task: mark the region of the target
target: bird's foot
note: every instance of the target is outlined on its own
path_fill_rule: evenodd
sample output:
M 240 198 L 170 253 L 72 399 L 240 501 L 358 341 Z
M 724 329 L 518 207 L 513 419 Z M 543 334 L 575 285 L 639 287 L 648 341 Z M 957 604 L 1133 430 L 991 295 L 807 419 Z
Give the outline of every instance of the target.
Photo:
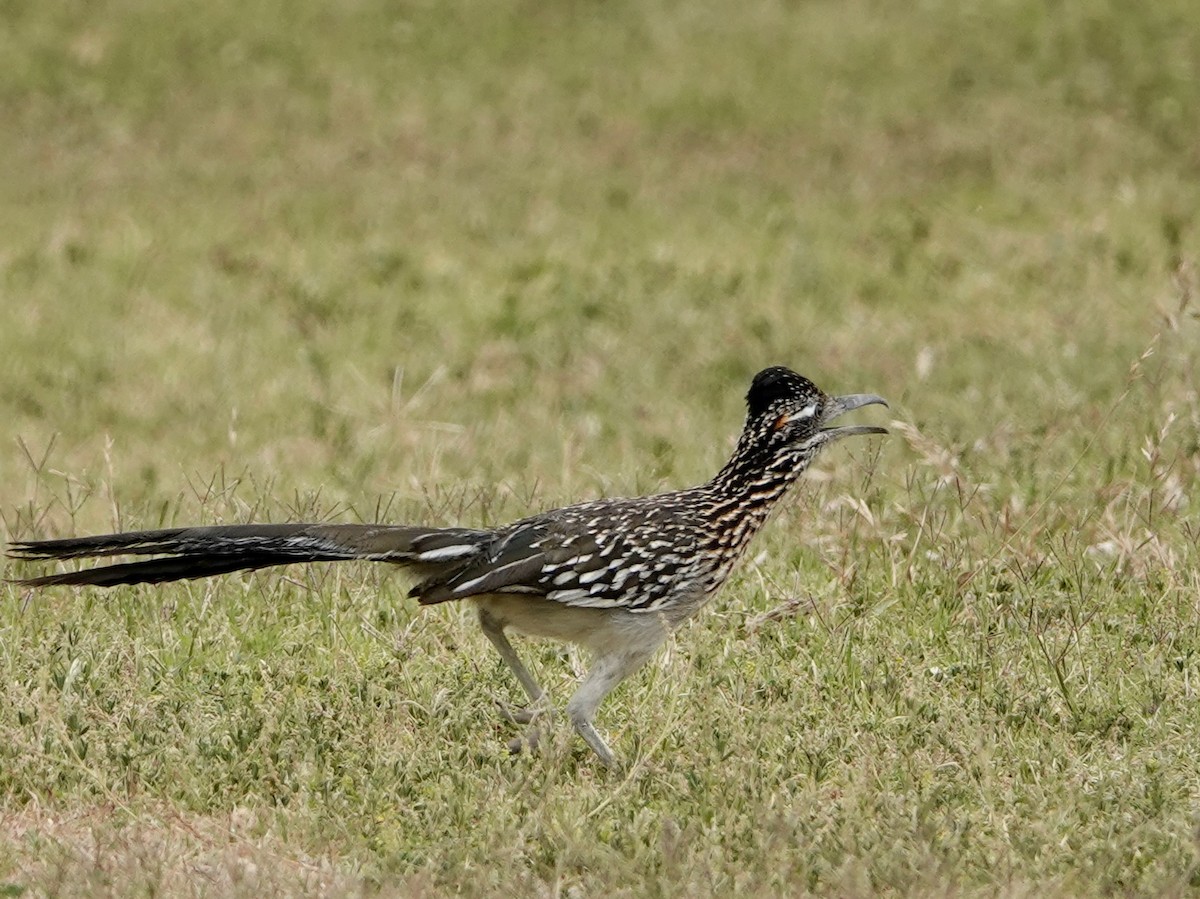
M 496 700 L 497 710 L 502 719 L 512 724 L 519 725 L 529 725 L 543 719 L 551 719 L 554 715 L 553 711 L 548 705 L 537 703 L 521 708 L 513 708 L 501 700 Z
M 538 750 L 542 737 L 542 729 L 538 727 L 530 727 L 520 736 L 512 738 L 507 744 L 510 754 L 517 755 L 526 752 L 534 753 Z

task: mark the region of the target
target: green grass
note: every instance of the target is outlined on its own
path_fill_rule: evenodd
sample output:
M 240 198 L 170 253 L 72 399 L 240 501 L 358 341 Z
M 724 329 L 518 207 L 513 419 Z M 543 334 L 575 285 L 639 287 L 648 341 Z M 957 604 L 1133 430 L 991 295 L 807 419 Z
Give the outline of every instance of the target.
M 877 391 L 892 400 L 893 436 L 834 447 L 764 534 L 718 601 L 601 709 L 600 723 L 631 767 L 611 775 L 564 729 L 542 754 L 510 759 L 493 700 L 520 696 L 464 608 L 417 609 L 400 578 L 363 565 L 107 592 L 0 588 L 0 895 L 921 895 L 1186 895 L 1200 888 L 1200 499 L 1200 327 L 1195 296 L 1200 196 L 1200 30 L 1192 3 L 880 3 L 329 3 L 73 4 L 8 1 L 0 42 L 0 515 L 14 538 L 197 522 L 316 518 L 488 524 L 570 500 L 686 485 L 709 477 L 733 445 L 748 377 L 765 364 L 788 363 L 833 392 Z M 581 660 L 546 644 L 520 647 L 561 704 Z

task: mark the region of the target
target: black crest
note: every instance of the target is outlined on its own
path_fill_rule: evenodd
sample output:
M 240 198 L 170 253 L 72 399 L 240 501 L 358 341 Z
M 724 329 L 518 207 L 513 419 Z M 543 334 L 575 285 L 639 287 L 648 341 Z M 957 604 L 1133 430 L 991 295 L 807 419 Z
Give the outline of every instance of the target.
M 746 398 L 750 416 L 759 416 L 781 401 L 788 401 L 805 403 L 820 397 L 820 391 L 811 381 L 782 366 L 775 366 L 760 371 L 754 378 Z

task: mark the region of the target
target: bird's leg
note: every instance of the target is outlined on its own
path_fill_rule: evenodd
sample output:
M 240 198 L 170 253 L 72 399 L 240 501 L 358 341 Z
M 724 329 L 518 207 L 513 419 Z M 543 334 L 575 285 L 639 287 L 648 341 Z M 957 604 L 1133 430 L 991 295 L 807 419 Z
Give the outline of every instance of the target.
M 606 767 L 614 770 L 618 767 L 615 755 L 596 729 L 593 722 L 595 713 L 606 696 L 627 677 L 643 665 L 653 652 L 651 648 L 646 650 L 615 653 L 599 656 L 568 703 L 567 714 L 573 726 Z
M 482 631 L 493 645 L 505 663 L 516 676 L 530 700 L 528 708 L 512 711 L 504 703 L 498 703 L 502 717 L 512 723 L 521 724 L 528 724 L 548 711 L 545 707 L 545 693 L 537 683 L 512 646 L 504 632 L 504 627 L 492 614 L 481 608 L 479 612 L 479 620 Z

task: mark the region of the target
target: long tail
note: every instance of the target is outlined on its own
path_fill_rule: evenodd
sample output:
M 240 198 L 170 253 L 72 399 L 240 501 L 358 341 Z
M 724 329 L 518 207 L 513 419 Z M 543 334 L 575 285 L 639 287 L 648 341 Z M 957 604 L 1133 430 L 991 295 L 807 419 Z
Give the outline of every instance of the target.
M 147 559 L 15 580 L 16 584 L 27 586 L 76 585 L 114 586 L 123 584 L 152 583 L 201 578 L 235 571 L 298 563 L 352 560 L 371 560 L 413 566 L 426 573 L 461 564 L 482 550 L 491 536 L 490 531 L 454 528 L 446 529 L 404 526 L 299 523 L 202 527 L 141 531 L 54 540 L 13 542 L 7 554 L 18 561 L 41 561 L 122 556 L 155 556 Z

